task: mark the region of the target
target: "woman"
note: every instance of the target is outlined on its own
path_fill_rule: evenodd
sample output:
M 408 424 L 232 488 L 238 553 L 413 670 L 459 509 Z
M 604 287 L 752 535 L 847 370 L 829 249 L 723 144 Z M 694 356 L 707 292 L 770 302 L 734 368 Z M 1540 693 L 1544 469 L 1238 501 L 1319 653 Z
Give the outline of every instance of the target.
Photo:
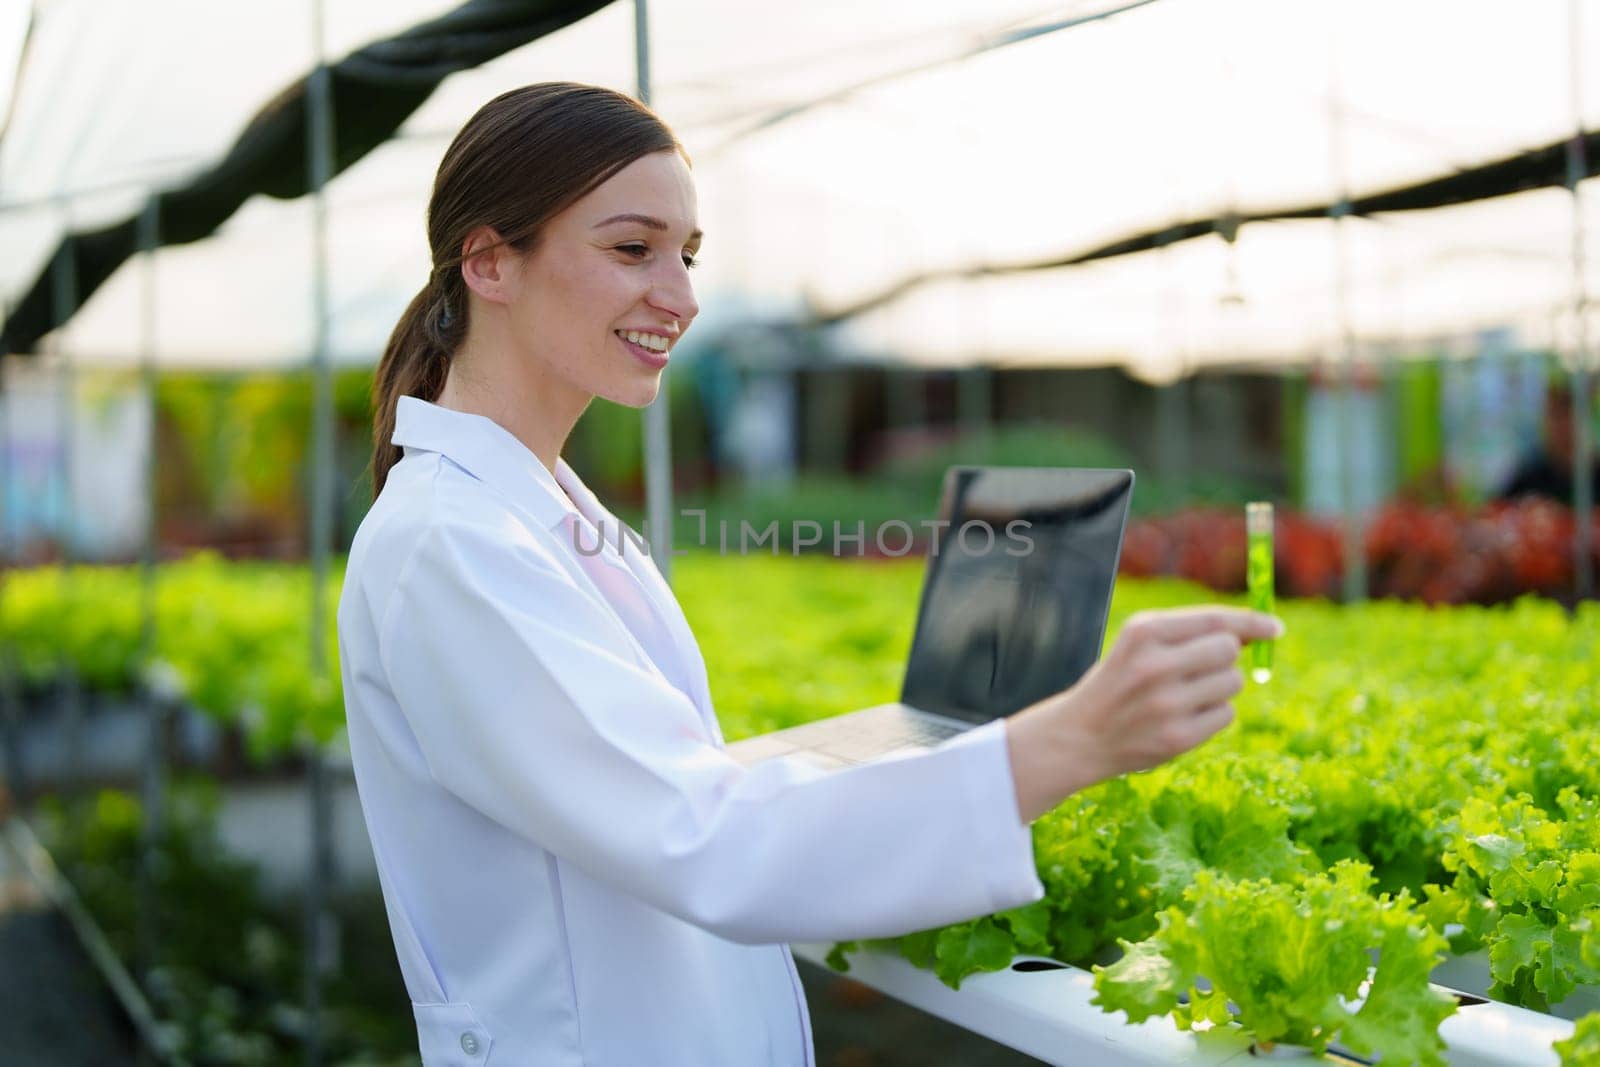
M 656 397 L 661 369 L 698 311 L 688 274 L 700 242 L 694 190 L 684 151 L 656 116 L 625 95 L 564 82 L 520 88 L 490 101 L 461 130 L 441 162 L 427 216 L 434 271 L 397 326 L 378 371 L 373 506 L 354 539 L 338 619 L 352 758 L 425 1063 L 687 1067 L 811 1064 L 807 1008 L 786 942 L 890 936 L 1032 902 L 1044 893 L 1033 866 L 1028 823 L 1078 788 L 1185 752 L 1229 722 L 1240 641 L 1277 634 L 1273 618 L 1222 609 L 1154 614 L 1130 622 L 1109 657 L 1073 689 L 923 754 L 828 774 L 782 759 L 743 769 L 724 753 L 699 651 L 669 588 L 645 553 L 627 541 L 595 552 L 598 530 L 620 528 L 559 455 L 579 415 L 595 396 L 638 408 Z

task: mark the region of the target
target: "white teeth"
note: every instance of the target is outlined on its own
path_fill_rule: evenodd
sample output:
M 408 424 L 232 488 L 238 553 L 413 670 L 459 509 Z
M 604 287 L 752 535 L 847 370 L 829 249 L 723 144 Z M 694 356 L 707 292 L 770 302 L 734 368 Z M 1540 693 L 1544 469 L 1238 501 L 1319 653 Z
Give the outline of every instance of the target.
M 654 351 L 666 351 L 669 343 L 667 338 L 657 335 L 635 331 L 619 331 L 620 335 L 631 342 Z

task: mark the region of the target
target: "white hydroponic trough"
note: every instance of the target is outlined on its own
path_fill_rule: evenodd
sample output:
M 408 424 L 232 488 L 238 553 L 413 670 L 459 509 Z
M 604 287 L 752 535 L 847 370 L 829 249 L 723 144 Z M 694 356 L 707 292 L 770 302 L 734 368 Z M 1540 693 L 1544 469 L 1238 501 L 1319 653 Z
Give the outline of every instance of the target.
M 1196 1033 L 1179 1030 L 1169 1017 L 1161 1016 L 1133 1026 L 1121 1012 L 1109 1013 L 1090 1003 L 1094 976 L 1086 970 L 1036 956 L 1019 956 L 1008 970 L 971 975 L 954 991 L 929 972 L 888 951 L 866 949 L 849 954 L 849 976 L 896 999 L 1053 1065 L 1080 1067 L 1162 1064 L 1236 1065 L 1251 1062 L 1251 1040 L 1238 1030 L 1223 1028 Z M 1572 1035 L 1574 1024 L 1566 1019 L 1483 999 L 1470 991 L 1448 990 L 1467 996 L 1460 1009 L 1440 1026 L 1451 1067 L 1558 1067 L 1560 1061 L 1551 1044 Z M 792 944 L 795 955 L 823 967 L 831 944 Z M 1322 1060 L 1337 1063 L 1374 1063 L 1335 1047 Z M 1315 1059 L 1303 1050 L 1279 1049 L 1273 1057 Z

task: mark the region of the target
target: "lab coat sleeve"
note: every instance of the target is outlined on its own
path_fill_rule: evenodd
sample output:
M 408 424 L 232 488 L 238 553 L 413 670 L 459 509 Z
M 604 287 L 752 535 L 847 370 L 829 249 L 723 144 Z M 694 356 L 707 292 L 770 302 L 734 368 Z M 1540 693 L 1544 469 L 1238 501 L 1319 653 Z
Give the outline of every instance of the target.
M 569 576 L 524 530 L 483 529 L 464 523 L 430 526 L 403 565 L 382 621 L 381 656 L 390 684 L 434 779 L 461 801 L 595 877 L 731 941 L 756 943 L 894 936 L 1024 904 L 1044 895 L 1033 864 L 1030 829 L 1019 817 L 1001 720 L 976 728 L 934 750 L 827 773 L 784 758 L 744 769 L 715 744 L 692 701 L 636 656 L 626 631 L 600 598 Z

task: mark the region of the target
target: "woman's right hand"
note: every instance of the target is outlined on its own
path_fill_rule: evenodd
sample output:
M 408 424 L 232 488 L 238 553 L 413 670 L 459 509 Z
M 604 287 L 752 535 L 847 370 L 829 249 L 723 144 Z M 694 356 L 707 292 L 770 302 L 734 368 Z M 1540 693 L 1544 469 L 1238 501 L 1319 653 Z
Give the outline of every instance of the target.
M 1210 606 L 1136 613 L 1126 621 L 1112 650 L 1075 685 L 1007 718 L 1006 730 L 1019 814 L 1029 823 L 1073 793 L 1105 779 L 1155 766 L 1199 745 L 1229 724 L 1235 713 L 1230 699 L 1243 688 L 1243 676 L 1236 663 L 1245 642 L 1281 637 L 1283 624 L 1274 616 L 1231 607 Z

